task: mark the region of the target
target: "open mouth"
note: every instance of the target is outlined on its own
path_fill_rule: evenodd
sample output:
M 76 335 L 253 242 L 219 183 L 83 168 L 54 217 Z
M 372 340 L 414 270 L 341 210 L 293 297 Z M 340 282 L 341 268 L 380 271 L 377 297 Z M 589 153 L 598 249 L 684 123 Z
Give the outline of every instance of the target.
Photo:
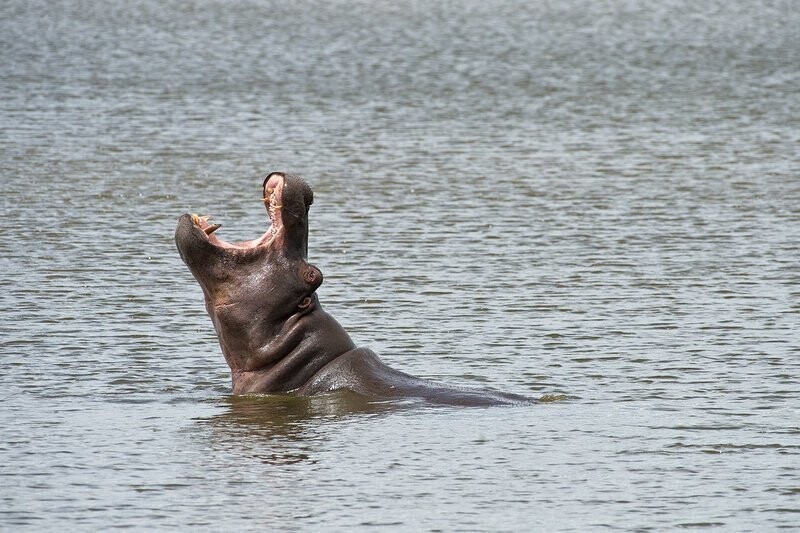
M 262 200 L 266 205 L 271 224 L 267 233 L 271 233 L 273 239 L 283 227 L 282 206 L 283 191 L 285 184 L 285 179 L 282 174 L 274 173 L 265 178 L 262 190 L 264 195 Z
M 285 182 L 284 175 L 277 173 L 272 173 L 264 179 L 262 201 L 265 203 L 270 221 L 270 227 L 262 236 L 252 240 L 235 243 L 228 242 L 218 237 L 215 233 L 222 225 L 210 222 L 211 216 L 191 215 L 193 224 L 205 234 L 211 243 L 219 247 L 245 250 L 263 246 L 269 246 L 278 236 L 283 228 L 282 211 L 282 199 Z

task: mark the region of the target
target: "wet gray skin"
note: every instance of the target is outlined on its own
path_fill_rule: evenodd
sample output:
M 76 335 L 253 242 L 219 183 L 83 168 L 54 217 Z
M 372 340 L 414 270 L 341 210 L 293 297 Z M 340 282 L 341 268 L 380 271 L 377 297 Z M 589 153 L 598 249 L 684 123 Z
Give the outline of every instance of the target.
M 388 367 L 369 349 L 357 347 L 339 323 L 322 308 L 316 293 L 323 280 L 322 271 L 307 262 L 308 232 L 308 216 L 314 194 L 304 179 L 274 171 L 263 182 L 263 197 L 271 225 L 264 235 L 251 241 L 233 244 L 220 239 L 213 233 L 220 227 L 197 215 L 184 214 L 179 219 L 174 238 L 181 257 L 203 290 L 207 310 L 215 327 L 223 354 L 231 370 L 234 394 L 294 392 L 299 395 L 312 395 L 346 388 L 364 396 L 379 398 L 418 397 L 435 403 L 465 405 L 483 405 L 532 402 L 528 397 L 491 391 L 448 387 L 411 376 Z

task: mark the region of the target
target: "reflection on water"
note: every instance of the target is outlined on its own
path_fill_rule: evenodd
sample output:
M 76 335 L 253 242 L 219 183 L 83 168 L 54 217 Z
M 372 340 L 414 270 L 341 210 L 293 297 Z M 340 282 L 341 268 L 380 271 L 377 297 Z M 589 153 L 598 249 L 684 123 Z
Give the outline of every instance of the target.
M 412 402 L 376 401 L 348 391 L 337 392 L 308 398 L 291 394 L 236 396 L 226 398 L 220 405 L 224 407 L 224 411 L 207 418 L 196 419 L 199 426 L 211 428 L 215 449 L 223 449 L 229 447 L 236 448 L 239 454 L 250 451 L 264 462 L 274 464 L 284 464 L 302 461 L 313 460 L 313 441 L 320 439 L 321 429 L 331 419 L 349 418 L 348 422 L 357 424 L 359 416 L 381 414 L 410 407 Z

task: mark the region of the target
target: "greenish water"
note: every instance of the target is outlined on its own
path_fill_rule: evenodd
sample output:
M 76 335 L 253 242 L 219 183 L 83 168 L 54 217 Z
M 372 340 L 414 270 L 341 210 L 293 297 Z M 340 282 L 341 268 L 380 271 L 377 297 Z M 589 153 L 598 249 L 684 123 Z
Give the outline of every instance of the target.
M 799 527 L 800 217 L 800 12 L 794 2 L 504 2 L 199 2 L 5 2 L 0 7 L 0 178 L 4 236 L 0 243 L 0 530 L 135 529 L 548 531 L 710 529 L 764 531 Z M 214 215 L 224 239 L 249 239 L 264 232 L 267 221 L 259 195 L 262 176 L 273 169 L 300 173 L 315 189 L 309 257 L 326 275 L 319 298 L 356 340 L 402 371 L 458 385 L 485 386 L 549 399 L 533 407 L 466 409 L 364 401 L 344 394 L 315 398 L 231 398 L 228 373 L 197 287 L 173 246 L 176 217 L 187 211 Z

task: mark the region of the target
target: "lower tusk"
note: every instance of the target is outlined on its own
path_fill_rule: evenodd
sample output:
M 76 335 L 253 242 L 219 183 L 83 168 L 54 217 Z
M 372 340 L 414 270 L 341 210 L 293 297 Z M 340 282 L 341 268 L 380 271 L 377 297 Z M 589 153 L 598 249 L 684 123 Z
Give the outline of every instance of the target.
M 212 225 L 207 227 L 203 229 L 206 235 L 210 235 L 222 226 L 219 224 L 214 224 Z

